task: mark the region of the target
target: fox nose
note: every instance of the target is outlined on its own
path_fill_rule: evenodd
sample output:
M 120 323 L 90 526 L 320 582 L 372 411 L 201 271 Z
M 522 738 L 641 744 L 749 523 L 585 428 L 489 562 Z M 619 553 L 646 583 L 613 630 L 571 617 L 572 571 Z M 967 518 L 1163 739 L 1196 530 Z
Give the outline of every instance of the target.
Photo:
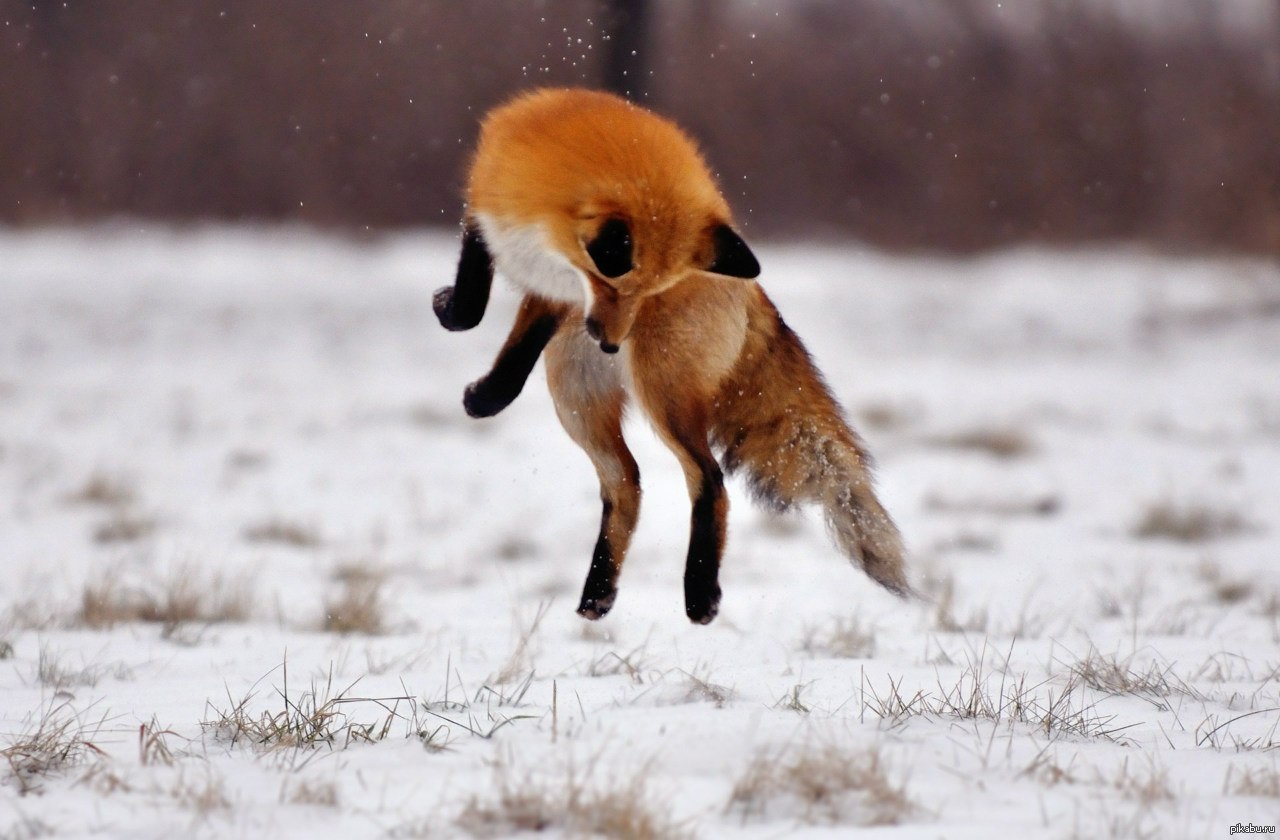
M 609 342 L 605 340 L 603 327 L 599 320 L 593 317 L 587 317 L 585 321 L 585 328 L 588 334 L 592 339 L 597 341 L 604 352 L 611 354 L 619 352 L 619 345 Z

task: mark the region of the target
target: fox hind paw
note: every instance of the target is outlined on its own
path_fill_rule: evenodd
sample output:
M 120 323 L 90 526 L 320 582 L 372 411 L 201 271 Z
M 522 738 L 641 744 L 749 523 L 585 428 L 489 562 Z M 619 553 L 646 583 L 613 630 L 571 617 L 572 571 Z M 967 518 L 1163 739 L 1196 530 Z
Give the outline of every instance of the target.
M 694 624 L 706 625 L 712 622 L 718 614 L 721 595 L 721 590 L 717 584 L 699 591 L 686 591 L 686 615 Z
M 617 595 L 617 590 L 615 589 L 606 595 L 595 597 L 584 596 L 577 610 L 578 614 L 589 620 L 598 620 L 606 615 L 611 610 Z

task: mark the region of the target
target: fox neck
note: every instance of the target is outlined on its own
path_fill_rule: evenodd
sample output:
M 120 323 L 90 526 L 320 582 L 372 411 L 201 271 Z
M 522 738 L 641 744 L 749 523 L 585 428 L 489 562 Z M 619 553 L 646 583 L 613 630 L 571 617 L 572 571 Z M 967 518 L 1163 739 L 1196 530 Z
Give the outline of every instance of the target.
M 588 294 L 586 277 L 562 254 L 553 247 L 545 230 L 537 223 L 512 224 L 486 213 L 476 213 L 475 217 L 481 228 L 483 237 L 494 260 L 497 271 L 522 290 L 541 297 L 582 306 Z

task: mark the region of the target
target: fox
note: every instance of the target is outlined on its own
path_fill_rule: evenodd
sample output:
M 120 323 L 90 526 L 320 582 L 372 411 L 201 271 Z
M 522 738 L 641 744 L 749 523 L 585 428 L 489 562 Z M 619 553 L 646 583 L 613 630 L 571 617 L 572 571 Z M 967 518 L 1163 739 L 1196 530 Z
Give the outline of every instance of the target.
M 461 247 L 454 283 L 435 292 L 432 309 L 446 330 L 469 330 L 483 319 L 496 271 L 524 292 L 514 322 L 488 373 L 466 387 L 462 404 L 470 417 L 493 417 L 516 399 L 541 356 L 558 421 L 596 468 L 602 505 L 601 524 L 577 612 L 588 620 L 602 619 L 616 603 L 620 572 L 638 521 L 641 498 L 640 470 L 623 436 L 623 415 L 634 403 L 680 463 L 692 507 L 683 582 L 686 617 L 697 625 L 716 618 L 722 594 L 718 576 L 727 536 L 726 474 L 742 473 L 755 500 L 781 511 L 805 502 L 820 505 L 835 545 L 873 580 L 901 598 L 911 596 L 902 536 L 874 490 L 870 456 L 802 342 L 757 282 L 761 270 L 697 146 L 675 123 L 619 96 L 591 90 L 550 88 L 526 92 L 485 115 L 468 172 Z

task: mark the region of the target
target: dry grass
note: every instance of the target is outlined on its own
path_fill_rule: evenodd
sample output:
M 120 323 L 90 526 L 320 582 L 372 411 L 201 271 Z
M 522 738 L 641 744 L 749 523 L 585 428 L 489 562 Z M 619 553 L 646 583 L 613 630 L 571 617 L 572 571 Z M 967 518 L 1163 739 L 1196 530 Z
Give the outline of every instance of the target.
M 157 719 L 153 716 L 149 723 L 140 725 L 138 742 L 140 763 L 144 766 L 152 766 L 159 765 L 170 766 L 175 763 L 176 757 L 168 742 L 169 737 L 181 737 L 175 732 L 166 728 L 162 728 Z
M 1217 509 L 1197 504 L 1176 504 L 1172 502 L 1164 501 L 1149 505 L 1132 529 L 1133 536 L 1142 539 L 1165 539 L 1187 543 L 1202 543 L 1217 539 L 1244 534 L 1256 530 L 1254 526 L 1237 512 Z
M 1222 604 L 1234 604 L 1245 600 L 1253 593 L 1254 589 L 1252 582 L 1244 579 L 1231 577 L 1226 574 L 1219 563 L 1213 560 L 1205 559 L 1199 566 L 1197 570 L 1198 577 L 1209 587 L 1213 599 Z
M 283 688 L 275 690 L 281 702 L 278 710 L 250 711 L 255 696 L 252 690 L 237 702 L 228 694 L 229 705 L 225 710 L 206 703 L 213 716 L 200 723 L 203 730 L 218 740 L 233 746 L 244 744 L 262 752 L 311 749 L 321 746 L 345 748 L 355 743 L 370 743 L 383 740 L 389 736 L 397 722 L 409 721 L 411 730 L 415 721 L 414 698 L 407 696 L 367 698 L 349 696 L 354 684 L 341 691 L 333 692 L 332 671 L 323 685 L 312 683 L 309 689 L 300 693 L 290 693 L 286 663 L 282 666 L 284 679 Z M 377 709 L 372 720 L 356 721 L 347 710 L 370 707 Z
M 152 535 L 158 527 L 158 521 L 153 517 L 123 508 L 113 509 L 111 517 L 97 525 L 93 532 L 93 541 L 103 544 L 138 541 Z
M 166 792 L 182 807 L 204 817 L 221 812 L 229 812 L 234 805 L 226 789 L 224 779 L 214 775 L 212 770 L 207 769 L 197 778 L 193 778 L 185 773 L 180 774 L 176 782 Z
M 1085 685 L 1092 689 L 1113 695 L 1134 695 L 1146 698 L 1164 698 L 1179 694 L 1198 699 L 1204 699 L 1199 693 L 1173 674 L 1172 666 L 1163 666 L 1153 661 L 1142 669 L 1132 667 L 1133 655 L 1122 659 L 1114 655 L 1105 655 L 1092 648 L 1084 658 L 1070 665 L 1071 672 Z
M 804 700 L 803 695 L 811 683 L 805 683 L 795 685 L 774 704 L 773 708 L 795 712 L 802 715 L 807 715 L 813 710 Z
M 1060 497 L 1054 495 L 1002 498 L 975 496 L 958 498 L 945 496 L 937 493 L 931 493 L 925 497 L 924 504 L 928 511 L 940 513 L 974 515 L 984 515 L 1001 518 L 1024 517 L 1042 517 L 1054 515 L 1060 511 L 1063 503 Z
M 934 617 L 934 627 L 939 631 L 953 633 L 986 633 L 990 623 L 988 611 L 984 608 L 978 608 L 962 615 L 957 612 L 955 600 L 955 579 L 948 575 L 936 586 Z
M 1127 756 L 1115 778 L 1104 780 L 1127 798 L 1138 801 L 1146 807 L 1156 803 L 1173 801 L 1176 797 L 1167 769 L 1160 767 L 1150 758 L 1139 767 L 1133 767 Z
M 1024 457 L 1033 453 L 1036 448 L 1034 442 L 1026 432 L 1012 428 L 977 428 L 948 434 L 932 436 L 924 439 L 925 444 L 932 447 L 984 454 L 1000 460 L 1009 460 Z
M 859 425 L 878 432 L 900 431 L 914 424 L 919 419 L 920 409 L 884 402 L 871 402 L 857 408 L 856 415 Z
M 282 790 L 281 801 L 292 804 L 307 805 L 331 808 L 337 808 L 341 802 L 337 786 L 333 781 L 325 780 L 300 780 L 287 783 Z
M 177 569 L 157 591 L 129 588 L 121 583 L 118 575 L 108 574 L 86 585 L 81 597 L 79 613 L 73 618 L 73 623 L 95 629 L 109 628 L 122 623 L 156 623 L 164 626 L 166 638 L 171 637 L 181 625 L 194 623 L 244 622 L 252 610 L 252 583 L 248 577 L 230 581 L 218 575 L 201 584 L 191 569 Z
M 132 677 L 132 672 L 121 663 L 111 664 L 96 663 L 73 667 L 66 666 L 59 657 L 46 646 L 42 646 L 38 657 L 36 676 L 39 683 L 58 693 L 68 693 L 73 689 L 83 687 L 93 687 L 105 676 L 111 676 L 118 679 L 127 679 Z
M 1117 726 L 1115 715 L 1103 715 L 1088 695 L 1082 680 L 1075 673 L 1069 674 L 1064 684 L 1054 684 L 1049 680 L 1030 682 L 1025 674 L 991 673 L 982 657 L 970 661 L 952 686 L 938 681 L 935 691 L 921 689 L 909 694 L 903 694 L 901 680 L 890 679 L 886 689 L 876 689 L 864 680 L 861 695 L 862 712 L 874 715 L 890 727 L 901 727 L 914 718 L 991 721 L 1011 729 L 1024 727 L 1045 737 L 1069 736 L 1129 744 L 1123 733 L 1130 726 Z
M 532 671 L 531 663 L 532 655 L 531 645 L 551 605 L 550 601 L 540 602 L 532 619 L 522 624 L 518 618 L 514 622 L 517 632 L 517 638 L 512 650 L 503 666 L 488 681 L 497 685 L 505 685 L 521 680 Z
M 10 604 L 0 617 L 0 633 L 9 634 L 23 630 L 47 630 L 62 624 L 65 617 L 45 599 L 32 597 L 17 600 Z
M 1273 764 L 1269 766 L 1254 766 L 1240 768 L 1234 765 L 1229 767 L 1224 782 L 1223 792 L 1227 795 L 1259 797 L 1263 798 L 1280 799 L 1280 768 Z
M 646 645 L 643 644 L 624 654 L 611 650 L 594 657 L 585 667 L 586 676 L 599 677 L 626 675 L 633 684 L 639 685 L 645 682 L 645 672 L 649 667 Z M 593 623 L 584 626 L 593 628 L 599 626 Z
M 103 728 L 105 718 L 89 723 L 82 720 L 66 703 L 47 707 L 36 721 L 31 721 L 0 750 L 0 755 L 8 764 L 10 777 L 22 795 L 40 791 L 45 780 L 49 777 L 103 758 L 106 754 L 94 742 Z
M 601 776 L 591 768 L 581 774 L 572 768 L 562 777 L 549 777 L 527 772 L 517 782 L 509 765 L 504 762 L 496 765 L 491 794 L 485 797 L 473 796 L 455 819 L 457 827 L 474 837 L 485 838 L 507 837 L 518 833 L 551 831 L 572 837 L 605 837 L 611 840 L 686 840 L 695 836 L 693 831 L 673 819 L 665 807 L 653 801 L 645 783 L 643 770 L 627 780 L 593 785 L 590 780 Z
M 284 519 L 273 518 L 246 526 L 241 533 L 244 539 L 251 542 L 280 544 L 300 548 L 318 548 L 324 543 L 319 531 L 316 527 Z
M 1077 782 L 1078 778 L 1072 767 L 1072 761 L 1064 765 L 1060 762 L 1057 752 L 1052 752 L 1046 745 L 1019 774 L 1033 779 L 1045 787 L 1052 787 L 1059 784 L 1072 784 Z
M 819 748 L 795 748 L 783 754 L 763 753 L 757 756 L 734 785 L 726 810 L 740 813 L 743 820 L 768 818 L 774 810 L 798 810 L 802 822 L 872 826 L 901 824 L 919 809 L 907 795 L 904 785 L 893 783 L 878 748 L 856 751 L 827 745 Z
M 99 472 L 95 472 L 87 478 L 84 485 L 68 497 L 68 501 L 75 504 L 83 504 L 107 507 L 127 507 L 136 500 L 136 490 L 132 482 L 121 476 Z
M 800 644 L 801 651 L 815 657 L 857 659 L 870 658 L 874 656 L 876 639 L 874 628 L 869 626 L 856 616 L 838 616 L 825 624 L 805 627 Z
M 712 704 L 716 708 L 721 708 L 734 699 L 736 693 L 733 688 L 712 682 L 709 675 L 705 670 L 702 674 L 680 670 L 684 680 L 683 692 L 676 699 L 676 703 L 691 703 L 704 702 Z
M 324 602 L 323 631 L 344 634 L 380 635 L 386 630 L 385 608 L 382 595 L 385 578 L 381 572 L 353 567 L 343 570 L 338 579 L 338 591 Z

